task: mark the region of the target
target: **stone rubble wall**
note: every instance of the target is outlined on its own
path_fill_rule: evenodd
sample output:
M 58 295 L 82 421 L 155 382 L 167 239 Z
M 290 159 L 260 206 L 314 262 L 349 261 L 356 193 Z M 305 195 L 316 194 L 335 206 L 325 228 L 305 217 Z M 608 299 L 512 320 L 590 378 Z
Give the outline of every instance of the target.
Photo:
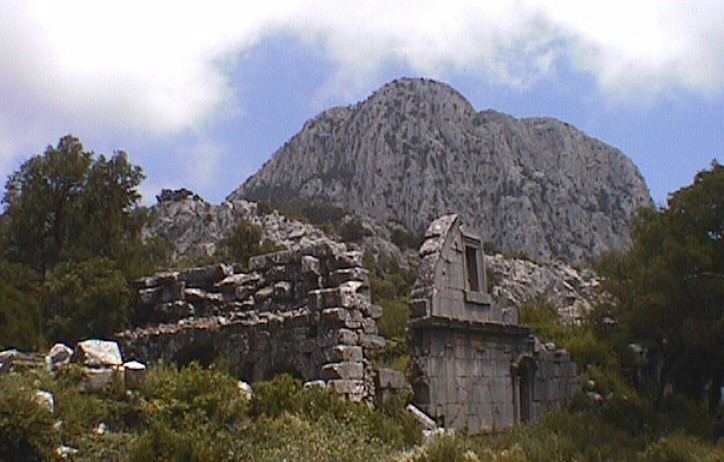
M 371 303 L 368 271 L 362 267 L 362 253 L 334 242 L 322 242 L 297 250 L 286 250 L 250 258 L 248 271 L 231 265 L 220 264 L 174 272 L 160 273 L 137 281 L 137 294 L 143 308 L 140 316 L 145 326 L 116 335 L 125 355 L 147 362 L 160 361 L 183 364 L 195 360 L 207 363 L 217 357 L 224 358 L 245 381 L 255 382 L 269 379 L 278 373 L 288 372 L 306 381 L 322 381 L 333 390 L 353 400 L 372 400 L 375 396 L 375 375 L 369 360 L 371 352 L 384 346 L 385 341 L 378 333 L 376 321 L 382 314 L 382 308 Z

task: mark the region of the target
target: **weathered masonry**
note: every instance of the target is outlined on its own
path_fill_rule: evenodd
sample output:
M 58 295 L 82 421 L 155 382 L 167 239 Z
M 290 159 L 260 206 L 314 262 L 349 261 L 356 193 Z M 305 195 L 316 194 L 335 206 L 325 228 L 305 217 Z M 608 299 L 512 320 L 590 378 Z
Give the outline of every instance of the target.
M 429 226 L 420 253 L 422 261 L 418 279 L 412 291 L 410 333 L 414 357 L 411 380 L 417 405 L 444 426 L 476 432 L 506 427 L 516 423 L 536 421 L 546 411 L 557 408 L 574 394 L 578 387 L 575 365 L 564 350 L 549 351 L 524 327 L 518 325 L 516 312 L 502 310 L 494 305 L 488 292 L 482 245 L 479 235 L 461 225 L 457 215 L 448 215 L 438 219 Z
M 145 309 L 144 327 L 120 333 L 116 336 L 125 357 L 151 362 L 162 360 L 168 363 L 184 364 L 191 361 L 210 362 L 217 357 L 225 358 L 241 378 L 250 382 L 267 380 L 279 373 L 290 373 L 304 380 L 326 386 L 352 400 L 371 400 L 388 389 L 404 386 L 404 377 L 399 377 L 392 371 L 374 371 L 368 359 L 371 351 L 384 346 L 384 339 L 377 334 L 376 320 L 383 310 L 370 302 L 368 273 L 362 266 L 362 252 L 347 249 L 344 244 L 324 241 L 297 251 L 283 251 L 251 258 L 247 271 L 237 271 L 230 265 L 219 264 L 177 272 L 160 273 L 137 281 L 138 294 Z

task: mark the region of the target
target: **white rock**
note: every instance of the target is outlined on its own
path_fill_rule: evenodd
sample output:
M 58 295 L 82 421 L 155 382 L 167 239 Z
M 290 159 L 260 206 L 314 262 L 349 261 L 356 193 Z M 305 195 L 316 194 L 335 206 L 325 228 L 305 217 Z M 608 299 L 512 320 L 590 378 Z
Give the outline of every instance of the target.
M 246 382 L 242 381 L 238 381 L 237 386 L 239 390 L 246 399 L 249 400 L 253 397 L 253 390 L 251 386 L 251 385 Z
M 415 419 L 420 423 L 424 430 L 433 431 L 439 428 L 436 422 L 430 417 L 418 408 L 412 404 L 407 404 L 406 410 L 410 412 Z
M 56 343 L 49 351 L 45 358 L 46 366 L 49 371 L 53 371 L 64 365 L 68 364 L 74 351 L 69 347 L 62 343 Z
M 54 398 L 53 394 L 47 391 L 41 390 L 36 390 L 34 397 L 34 401 L 49 412 L 54 414 Z
M 72 360 L 83 364 L 87 366 L 120 366 L 123 362 L 119 346 L 116 342 L 96 339 L 90 339 L 78 343 L 72 356 Z
M 62 446 L 57 447 L 55 451 L 56 456 L 61 460 L 72 460 L 73 456 L 78 454 L 80 450 L 64 445 L 60 445 Z

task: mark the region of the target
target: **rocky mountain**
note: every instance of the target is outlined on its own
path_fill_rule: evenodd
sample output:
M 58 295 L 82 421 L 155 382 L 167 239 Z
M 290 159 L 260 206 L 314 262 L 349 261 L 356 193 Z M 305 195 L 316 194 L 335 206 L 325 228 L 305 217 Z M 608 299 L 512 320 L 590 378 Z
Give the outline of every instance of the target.
M 299 197 L 330 203 L 388 226 L 402 226 L 415 232 L 422 231 L 432 219 L 446 213 L 459 213 L 465 222 L 481 230 L 485 239 L 505 250 L 521 252 L 541 261 L 561 257 L 573 262 L 584 262 L 603 251 L 629 245 L 628 224 L 637 207 L 653 205 L 649 191 L 634 163 L 618 150 L 588 136 L 567 123 L 548 118 L 516 118 L 490 110 L 478 112 L 462 95 L 446 84 L 424 79 L 403 79 L 389 83 L 355 106 L 331 108 L 306 123 L 301 131 L 275 153 L 263 167 L 228 197 L 238 199 L 282 201 Z

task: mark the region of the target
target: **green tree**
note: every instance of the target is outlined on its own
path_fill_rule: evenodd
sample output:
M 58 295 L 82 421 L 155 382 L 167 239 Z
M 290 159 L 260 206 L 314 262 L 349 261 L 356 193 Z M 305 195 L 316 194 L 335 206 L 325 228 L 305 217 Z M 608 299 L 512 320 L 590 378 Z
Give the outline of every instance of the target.
M 708 383 L 710 392 L 708 399 L 712 409 L 719 402 L 724 370 L 724 286 L 724 247 L 721 240 L 724 235 L 724 167 L 714 161 L 711 169 L 698 172 L 693 184 L 677 191 L 670 196 L 667 207 L 657 210 L 647 209 L 640 211 L 632 230 L 633 246 L 627 253 L 605 255 L 598 266 L 606 278 L 605 287 L 619 300 L 614 309 L 625 341 L 642 343 L 652 356 L 661 360 L 661 371 L 654 381 L 655 404 L 659 406 L 666 384 L 672 384 L 676 390 L 696 399 L 702 399 Z
M 60 340 L 69 343 L 91 336 L 109 336 L 125 327 L 130 315 L 131 292 L 122 273 L 115 268 L 112 261 L 104 258 L 93 258 L 81 262 L 69 261 L 58 265 L 47 275 L 43 288 L 43 296 L 48 338 L 54 341 Z
M 85 151 L 79 140 L 70 135 L 61 139 L 56 147 L 48 146 L 44 154 L 35 156 L 27 161 L 8 179 L 3 201 L 6 206 L 4 232 L 7 258 L 30 266 L 42 275 L 60 262 L 73 258 L 80 259 L 95 256 L 114 258 L 118 256 L 134 230 L 132 212 L 140 197 L 136 189 L 143 177 L 140 167 L 130 164 L 124 152 L 118 152 L 109 159 L 102 155 L 95 159 L 93 153 Z

